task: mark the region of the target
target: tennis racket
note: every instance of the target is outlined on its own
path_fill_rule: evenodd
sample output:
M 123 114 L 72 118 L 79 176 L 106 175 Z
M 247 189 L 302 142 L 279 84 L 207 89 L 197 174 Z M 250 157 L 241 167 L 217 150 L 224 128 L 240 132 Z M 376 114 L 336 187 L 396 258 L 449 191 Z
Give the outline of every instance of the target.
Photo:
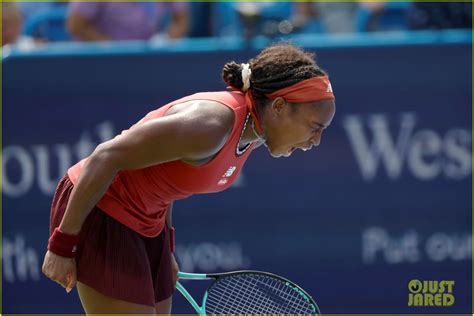
M 255 271 L 237 271 L 233 272 L 212 274 L 177 273 L 180 279 L 205 280 L 213 280 L 204 294 L 201 306 L 197 303 L 185 288 L 178 281 L 176 287 L 189 302 L 199 315 L 214 314 L 289 314 L 312 315 L 320 315 L 319 309 L 315 301 L 302 289 L 291 281 L 271 273 Z

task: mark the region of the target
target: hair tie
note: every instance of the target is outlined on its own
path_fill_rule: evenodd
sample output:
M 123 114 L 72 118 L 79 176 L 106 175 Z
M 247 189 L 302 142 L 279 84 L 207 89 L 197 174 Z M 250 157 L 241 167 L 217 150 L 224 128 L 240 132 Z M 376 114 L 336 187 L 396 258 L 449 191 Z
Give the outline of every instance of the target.
M 250 65 L 247 63 L 242 63 L 241 65 L 243 69 L 242 70 L 241 74 L 242 76 L 242 80 L 243 84 L 242 91 L 247 91 L 250 87 L 250 79 L 252 71 L 251 72 Z

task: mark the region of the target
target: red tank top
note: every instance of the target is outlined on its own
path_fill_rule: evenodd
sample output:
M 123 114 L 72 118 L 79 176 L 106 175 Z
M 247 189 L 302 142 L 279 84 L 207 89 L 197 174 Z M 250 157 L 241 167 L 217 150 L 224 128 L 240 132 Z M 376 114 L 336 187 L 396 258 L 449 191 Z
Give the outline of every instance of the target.
M 226 105 L 234 111 L 235 119 L 231 133 L 224 146 L 209 162 L 197 167 L 185 163 L 179 160 L 156 165 L 142 169 L 134 170 L 120 171 L 115 177 L 109 188 L 97 205 L 102 210 L 110 216 L 135 231 L 147 237 L 153 237 L 159 235 L 165 225 L 166 213 L 168 207 L 172 201 L 186 198 L 193 194 L 217 192 L 225 190 L 235 181 L 250 153 L 254 147 L 253 143 L 245 150 L 237 148 L 244 126 L 249 116 L 243 93 L 237 92 L 210 92 L 208 93 L 198 93 L 175 101 L 149 113 L 134 126 L 153 119 L 161 117 L 173 105 L 193 100 L 212 100 Z M 68 170 L 68 175 L 74 185 L 76 183 L 82 168 L 88 158 L 85 158 Z

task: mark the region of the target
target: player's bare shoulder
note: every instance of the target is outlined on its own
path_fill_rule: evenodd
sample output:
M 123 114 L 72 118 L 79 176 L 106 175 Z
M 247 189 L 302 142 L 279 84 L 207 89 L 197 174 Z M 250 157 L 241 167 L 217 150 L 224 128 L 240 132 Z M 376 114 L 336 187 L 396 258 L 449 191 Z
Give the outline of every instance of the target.
M 232 131 L 235 118 L 234 112 L 227 106 L 219 102 L 208 100 L 195 100 L 174 105 L 165 114 L 165 116 L 174 116 L 180 118 L 180 130 L 178 134 L 183 133 L 193 138 L 193 148 L 198 148 L 202 149 L 189 154 L 185 158 L 188 160 L 201 160 L 215 155 L 225 144 Z
M 209 137 L 223 137 L 222 141 L 225 141 L 230 134 L 231 133 L 235 118 L 234 113 L 229 107 L 219 102 L 208 100 L 194 100 L 174 105 L 169 108 L 165 114 L 165 116 L 172 115 L 178 115 L 185 120 L 187 128 L 197 129 L 204 133 L 210 133 Z
M 196 117 L 206 117 L 210 119 L 216 119 L 222 123 L 228 123 L 233 124 L 234 114 L 232 110 L 227 106 L 219 102 L 210 100 L 193 100 L 186 102 L 176 104 L 171 107 L 165 112 L 165 116 L 181 113 L 185 113 Z

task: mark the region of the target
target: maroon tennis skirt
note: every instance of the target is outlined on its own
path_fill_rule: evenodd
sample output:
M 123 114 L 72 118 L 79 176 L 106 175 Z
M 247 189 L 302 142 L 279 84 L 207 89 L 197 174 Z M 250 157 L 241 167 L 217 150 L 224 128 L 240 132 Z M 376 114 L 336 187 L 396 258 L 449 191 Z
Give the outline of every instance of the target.
M 173 294 L 174 288 L 171 264 L 171 255 L 169 245 L 169 234 L 167 228 L 158 236 L 153 238 L 145 237 L 123 225 L 99 209 L 95 207 L 88 216 L 81 230 L 76 260 L 77 264 L 77 280 L 93 288 L 104 295 L 121 300 L 143 305 L 154 306 L 158 302 L 168 298 Z M 50 228 L 50 235 L 62 220 L 73 185 L 66 174 L 58 184 L 51 207 Z

